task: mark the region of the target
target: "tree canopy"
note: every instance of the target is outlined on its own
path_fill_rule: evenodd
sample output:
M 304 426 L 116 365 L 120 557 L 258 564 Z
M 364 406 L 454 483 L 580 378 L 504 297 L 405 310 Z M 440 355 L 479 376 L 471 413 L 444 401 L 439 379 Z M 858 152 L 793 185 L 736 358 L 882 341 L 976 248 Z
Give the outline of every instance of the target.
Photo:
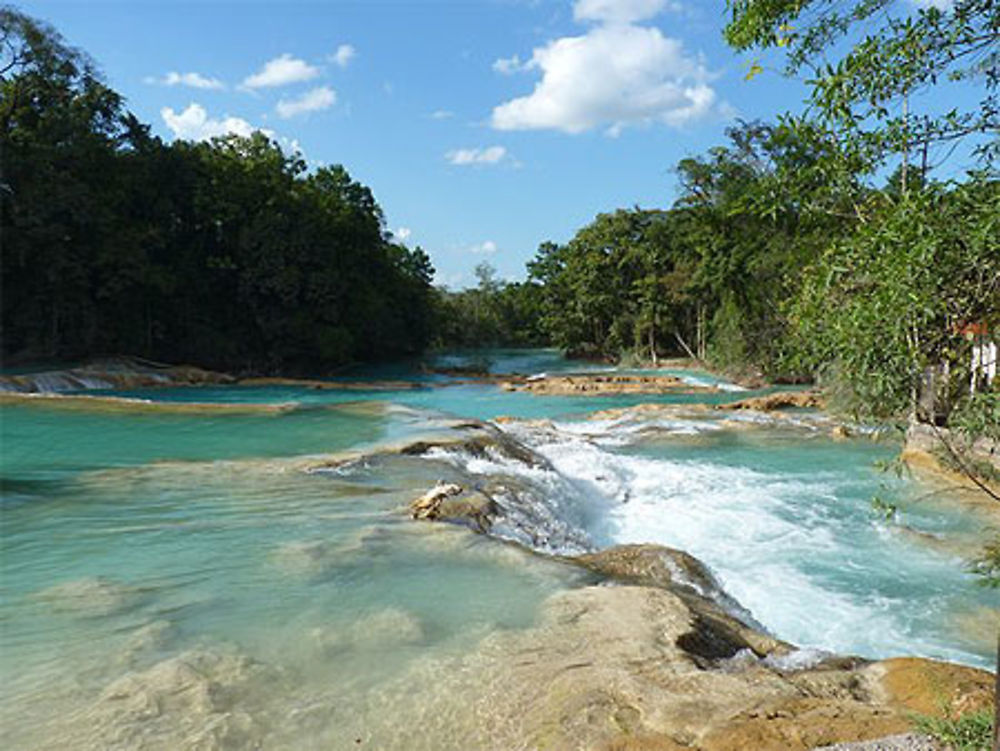
M 830 125 L 854 151 L 877 159 L 889 153 L 906 154 L 915 146 L 977 137 L 977 148 L 988 167 L 1000 152 L 1000 4 L 994 0 L 957 0 L 947 3 L 910 4 L 889 0 L 727 0 L 731 16 L 724 37 L 737 50 L 762 52 L 774 48 L 784 52 L 784 73 L 794 75 L 807 72 L 812 89 L 811 110 Z M 940 90 L 950 82 L 962 82 L 979 93 L 973 106 L 936 109 L 911 107 L 911 101 L 924 92 Z M 758 60 L 751 64 L 751 76 L 763 69 Z
M 159 359 L 258 371 L 323 370 L 348 362 L 418 353 L 433 336 L 432 266 L 426 253 L 393 242 L 373 193 L 339 166 L 308 171 L 303 161 L 258 131 L 248 138 L 227 136 L 203 143 L 164 143 L 125 109 L 123 99 L 103 83 L 92 62 L 64 42 L 54 30 L 10 8 L 0 9 L 0 159 L 3 353 L 6 358 L 70 358 L 124 352 Z

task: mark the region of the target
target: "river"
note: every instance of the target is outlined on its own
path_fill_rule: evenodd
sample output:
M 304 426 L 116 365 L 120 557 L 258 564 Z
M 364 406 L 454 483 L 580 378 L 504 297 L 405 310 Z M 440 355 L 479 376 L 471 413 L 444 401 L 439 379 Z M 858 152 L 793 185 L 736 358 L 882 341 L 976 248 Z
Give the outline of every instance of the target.
M 899 451 L 893 437 L 863 431 L 835 440 L 826 422 L 806 410 L 782 419 L 698 407 L 746 396 L 734 388 L 659 396 L 541 396 L 395 366 L 355 374 L 357 378 L 404 379 L 416 387 L 392 391 L 220 386 L 103 393 L 145 401 L 59 404 L 53 399 L 6 405 L 2 413 L 2 511 L 0 745 L 7 749 L 60 747 L 129 748 L 139 739 L 157 748 L 161 707 L 113 704 L 123 682 L 177 670 L 179 655 L 200 674 L 224 676 L 191 702 L 189 740 L 210 737 L 211 707 L 230 706 L 226 737 L 245 748 L 348 748 L 377 738 L 392 746 L 394 702 L 420 702 L 430 676 L 495 633 L 527 628 L 547 597 L 588 581 L 578 569 L 530 552 L 573 554 L 626 542 L 656 542 L 688 551 L 706 563 L 757 624 L 800 647 L 870 657 L 917 655 L 989 667 L 998 595 L 975 585 L 962 561 L 989 522 L 978 510 L 875 467 Z M 410 521 L 406 505 L 441 480 L 492 489 L 505 506 L 489 537 L 456 526 Z M 501 453 L 473 452 L 448 441 L 417 456 L 393 450 L 411 441 L 461 435 L 473 420 L 497 420 L 500 430 L 547 461 L 533 467 Z M 494 372 L 551 373 L 581 369 L 552 351 L 497 350 L 479 354 Z M 460 733 L 428 710 L 426 732 L 439 748 L 460 747 Z M 462 700 L 463 681 L 434 681 L 440 692 L 427 707 Z M 875 495 L 900 509 L 891 521 L 871 507 Z M 720 383 L 706 373 L 677 372 L 697 385 Z M 471 357 L 460 353 L 438 359 L 438 365 L 460 364 Z M 629 410 L 642 403 L 676 405 L 667 409 Z

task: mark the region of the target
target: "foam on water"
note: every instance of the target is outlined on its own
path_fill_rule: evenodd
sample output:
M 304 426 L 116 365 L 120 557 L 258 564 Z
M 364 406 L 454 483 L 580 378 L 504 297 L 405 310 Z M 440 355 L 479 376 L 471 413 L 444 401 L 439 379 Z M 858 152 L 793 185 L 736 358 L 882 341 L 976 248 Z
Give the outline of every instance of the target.
M 591 440 L 589 423 L 566 430 L 519 428 L 520 435 L 552 463 L 554 469 L 608 512 L 591 531 L 598 544 L 655 542 L 682 549 L 711 565 L 726 589 L 775 635 L 804 647 L 874 657 L 912 653 L 988 666 L 991 657 L 972 644 L 956 639 L 949 615 L 966 602 L 989 602 L 990 594 L 974 587 L 959 558 L 932 550 L 877 519 L 871 512 L 870 498 L 886 480 L 855 458 L 860 446 L 839 444 L 814 434 L 794 434 L 781 441 L 740 433 L 738 452 L 731 445 L 716 462 L 704 460 L 705 450 L 686 450 L 661 438 L 647 445 L 633 424 L 623 424 L 616 440 Z M 926 519 L 937 527 L 967 523 L 940 510 Z M 615 432 L 614 423 L 604 423 L 600 429 Z M 924 522 L 918 513 L 908 520 L 919 525 Z M 899 496 L 903 487 L 887 490 Z
M 571 555 L 590 551 L 595 546 L 587 530 L 601 512 L 565 476 L 547 469 L 527 464 L 492 452 L 487 457 L 471 455 L 461 450 L 433 449 L 425 455 L 428 460 L 450 464 L 463 472 L 464 485 L 486 489 L 498 505 L 500 511 L 491 529 L 492 536 L 513 541 L 545 553 Z

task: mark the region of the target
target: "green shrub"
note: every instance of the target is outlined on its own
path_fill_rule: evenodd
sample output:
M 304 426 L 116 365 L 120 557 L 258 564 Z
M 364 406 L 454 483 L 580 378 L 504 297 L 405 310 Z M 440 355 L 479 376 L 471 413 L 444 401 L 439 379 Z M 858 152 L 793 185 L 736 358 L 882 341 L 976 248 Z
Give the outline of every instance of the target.
M 965 714 L 956 718 L 923 716 L 916 719 L 916 726 L 919 731 L 928 734 L 955 751 L 991 751 L 993 735 L 993 714 L 991 710 L 983 710 Z

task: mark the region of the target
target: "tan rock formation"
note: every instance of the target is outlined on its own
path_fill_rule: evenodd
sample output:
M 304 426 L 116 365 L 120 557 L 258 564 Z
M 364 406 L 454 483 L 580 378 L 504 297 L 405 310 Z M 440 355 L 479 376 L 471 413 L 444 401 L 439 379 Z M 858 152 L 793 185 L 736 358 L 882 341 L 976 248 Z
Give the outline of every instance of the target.
M 410 508 L 412 518 L 420 520 L 445 521 L 467 525 L 479 532 L 487 532 L 497 511 L 496 505 L 492 498 L 481 492 L 467 490 L 458 484 L 439 484 L 412 502 Z
M 748 647 L 738 639 L 720 638 L 705 631 L 706 614 L 715 616 L 712 606 L 658 587 L 600 586 L 567 591 L 549 599 L 539 624 L 526 631 L 500 633 L 486 639 L 479 648 L 456 662 L 420 666 L 429 685 L 423 698 L 433 703 L 412 711 L 464 735 L 465 748 L 571 750 L 580 749 L 696 749 L 700 751 L 802 751 L 831 743 L 879 738 L 911 729 L 913 711 L 937 711 L 936 697 L 947 697 L 950 708 L 971 708 L 991 699 L 991 674 L 971 668 L 912 658 L 873 663 L 835 658 L 803 670 L 782 669 L 780 660 L 763 660 L 742 651 Z M 459 748 L 464 746 L 383 729 L 374 737 L 382 747 Z M 394 719 L 406 727 L 406 715 Z M 404 682 L 412 690 L 414 677 Z
M 821 408 L 825 405 L 820 394 L 812 391 L 795 391 L 793 392 L 778 392 L 761 396 L 753 397 L 725 404 L 716 405 L 715 408 L 721 410 L 744 410 L 771 411 L 786 408 Z
M 509 381 L 501 383 L 501 387 L 508 391 L 522 391 L 545 395 L 574 395 L 603 396 L 621 394 L 657 394 L 680 391 L 687 392 L 716 392 L 716 387 L 692 385 L 675 376 L 663 375 L 617 374 L 610 375 L 598 374 L 582 374 L 584 375 L 549 376 L 521 381 Z

